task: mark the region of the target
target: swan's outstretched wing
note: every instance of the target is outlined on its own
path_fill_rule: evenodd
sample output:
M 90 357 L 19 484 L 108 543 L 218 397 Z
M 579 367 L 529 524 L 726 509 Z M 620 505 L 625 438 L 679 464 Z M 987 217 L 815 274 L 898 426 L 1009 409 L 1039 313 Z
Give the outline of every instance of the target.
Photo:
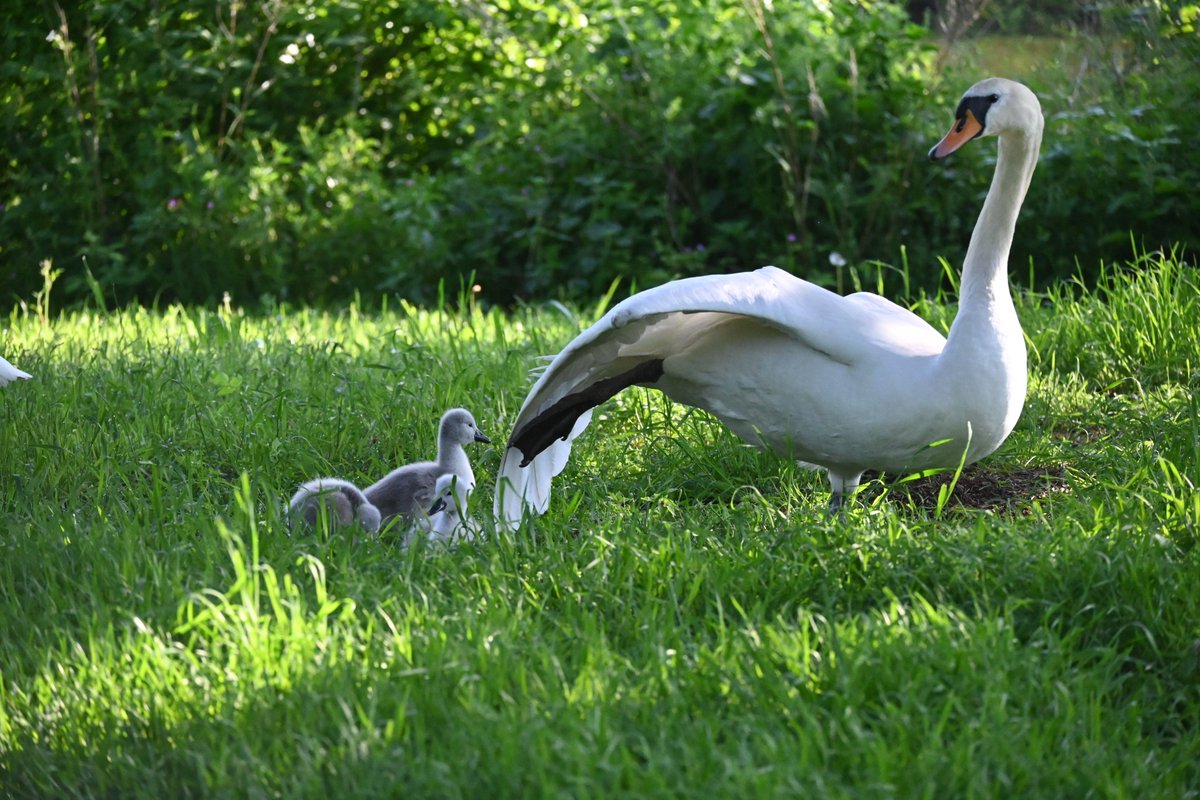
M 542 373 L 520 410 L 499 471 L 495 497 L 495 511 L 498 523 L 512 527 L 519 523 L 525 507 L 540 515 L 548 507 L 551 479 L 564 468 L 574 439 L 587 427 L 593 408 L 632 384 L 653 385 L 669 367 L 665 360 L 685 352 L 715 328 L 733 319 L 750 319 L 781 332 L 804 348 L 849 366 L 869 356 L 872 349 L 882 346 L 914 352 L 939 352 L 945 340 L 915 315 L 878 297 L 878 302 L 837 295 L 771 266 L 749 273 L 689 278 L 644 291 L 620 303 L 566 346 Z

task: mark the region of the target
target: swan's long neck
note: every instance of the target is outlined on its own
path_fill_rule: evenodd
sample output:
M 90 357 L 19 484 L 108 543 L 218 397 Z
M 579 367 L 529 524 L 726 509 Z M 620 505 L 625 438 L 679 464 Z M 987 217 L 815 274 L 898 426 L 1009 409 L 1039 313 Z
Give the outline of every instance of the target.
M 1016 324 L 1016 316 L 1009 288 L 1008 260 L 1018 215 L 1036 165 L 1041 139 L 1041 130 L 1039 125 L 1035 130 L 1007 132 L 1000 137 L 997 163 L 991 185 L 972 235 L 962 270 L 959 312 L 951 328 L 946 352 L 953 352 L 958 344 L 956 340 L 990 334 L 994 336 L 997 330 L 1012 330 Z

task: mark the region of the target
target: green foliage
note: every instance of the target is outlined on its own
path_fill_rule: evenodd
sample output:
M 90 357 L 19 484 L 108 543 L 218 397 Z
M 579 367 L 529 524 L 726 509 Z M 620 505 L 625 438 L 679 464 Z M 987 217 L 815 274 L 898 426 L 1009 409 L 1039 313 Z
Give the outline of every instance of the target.
M 873 482 L 842 521 L 826 517 L 823 477 L 747 447 L 709 416 L 672 405 L 656 392 L 630 389 L 600 409 L 557 484 L 551 511 L 519 532 L 456 548 L 400 548 L 394 540 L 291 531 L 281 518 L 283 500 L 303 478 L 332 473 L 360 481 L 432 452 L 439 411 L 463 403 L 499 444 L 527 389 L 534 356 L 559 349 L 598 309 L 524 308 L 510 314 L 461 301 L 459 310 L 351 306 L 335 314 L 277 306 L 258 314 L 235 308 L 54 312 L 50 268 L 39 307 L 6 315 L 3 353 L 34 376 L 0 391 L 0 794 L 18 797 L 472 797 L 1186 797 L 1200 783 L 1199 494 L 1200 270 L 1150 254 L 1134 265 L 1105 271 L 1097 289 L 1072 286 L 1017 297 L 1031 349 L 1030 397 L 1017 429 L 1001 451 L 957 475 L 956 499 L 983 477 L 1038 476 L 1033 491 L 1009 491 L 988 509 L 913 499 L 893 477 Z M 499 446 L 471 449 L 480 485 L 471 510 L 486 525 Z M 939 325 L 954 309 L 928 298 L 920 311 Z
M 7 166 L 0 176 L 0 283 L 16 299 L 34 292 L 43 260 L 64 271 L 60 290 L 74 303 L 102 288 L 108 302 L 279 298 L 318 303 L 391 293 L 431 302 L 440 278 L 477 280 L 491 301 L 550 296 L 595 297 L 616 279 L 643 286 L 683 275 L 778 264 L 813 280 L 845 289 L 841 262 L 894 261 L 905 246 L 915 287 L 934 287 L 942 278 L 937 257 L 960 258 L 990 172 L 991 144 L 971 148 L 946 168 L 924 165 L 924 153 L 947 125 L 957 95 L 981 74 L 972 64 L 941 75 L 934 41 L 890 2 L 839 0 L 818 4 L 732 0 L 569 3 L 392 1 L 378 3 L 275 0 L 247 5 L 182 0 L 165 6 L 95 0 L 0 11 L 0 128 Z M 1023 75 L 1043 97 L 1048 117 L 1046 148 L 1012 259 L 1019 268 L 1030 256 L 1042 281 L 1075 275 L 1074 256 L 1086 264 L 1129 257 L 1129 231 L 1149 249 L 1180 244 L 1192 252 L 1200 165 L 1185 133 L 1199 74 L 1192 6 L 1108 8 L 1099 35 L 1069 40 L 1085 54 Z
M 485 285 L 498 271 L 504 285 L 525 294 L 597 295 L 618 275 L 645 285 L 683 274 L 797 261 L 797 255 L 841 249 L 856 253 L 856 237 L 872 239 L 894 222 L 896 206 L 887 200 L 904 176 L 902 170 L 872 172 L 864 155 L 878 144 L 906 165 L 913 161 L 912 136 L 904 131 L 912 112 L 904 101 L 920 91 L 921 35 L 888 6 L 848 6 L 827 12 L 799 6 L 755 25 L 739 3 L 710 3 L 709 15 L 687 15 L 665 2 L 634 13 L 619 5 L 589 8 L 590 27 L 555 56 L 555 68 L 572 74 L 578 96 L 564 107 L 531 107 L 526 130 L 516 140 L 497 134 L 464 153 L 457 162 L 462 169 L 447 194 L 455 200 L 453 218 L 466 221 L 471 229 L 450 236 L 463 244 L 455 252 L 473 265 Z M 773 45 L 764 51 L 764 32 Z
M 433 288 L 447 245 L 430 234 L 439 214 L 438 194 L 423 174 L 461 146 L 476 123 L 469 99 L 502 65 L 479 59 L 478 25 L 434 3 L 326 4 L 273 0 L 263 4 L 174 3 L 164 8 L 117 2 L 94 2 L 62 9 L 56 3 L 48 18 L 13 8 L 4 13 L 4 129 L 10 161 L 2 189 L 3 274 L 5 287 L 22 295 L 30 281 L 31 259 L 48 258 L 66 268 L 65 289 L 75 295 L 84 289 L 84 263 L 118 300 L 157 297 L 203 300 L 227 291 L 253 300 L 261 293 L 317 298 L 363 290 Z M 443 32 L 464 49 L 440 45 Z
M 1016 271 L 1029 262 L 1044 285 L 1081 276 L 1088 285 L 1100 278 L 1093 265 L 1137 259 L 1140 252 L 1177 249 L 1183 258 L 1194 261 L 1200 242 L 1190 219 L 1200 213 L 1193 187 L 1200 179 L 1200 153 L 1189 145 L 1187 126 L 1191 97 L 1200 91 L 1200 36 L 1187 30 L 1177 9 L 1118 3 L 1091 7 L 1096 16 L 1085 34 L 1065 39 L 994 38 L 972 43 L 977 55 L 954 67 L 953 75 L 980 62 L 987 71 L 1017 62 L 1012 76 L 1027 81 L 1040 96 L 1047 121 L 1041 159 L 1023 209 L 1010 263 Z M 994 155 L 982 148 L 964 153 L 961 165 L 979 164 L 964 176 L 983 196 Z M 1027 58 L 1015 60 L 1007 51 L 1025 51 Z M 974 220 L 966 213 L 959 218 L 968 227 Z

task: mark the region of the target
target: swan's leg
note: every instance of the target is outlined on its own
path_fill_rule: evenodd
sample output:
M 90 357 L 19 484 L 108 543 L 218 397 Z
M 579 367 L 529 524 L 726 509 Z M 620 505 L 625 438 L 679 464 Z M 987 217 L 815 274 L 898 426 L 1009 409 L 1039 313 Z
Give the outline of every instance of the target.
M 831 497 L 828 509 L 828 514 L 832 515 L 836 513 L 840 516 L 844 516 L 844 508 L 847 501 L 853 498 L 858 488 L 862 476 L 861 472 L 849 475 L 836 473 L 829 469 L 828 476 L 831 486 Z

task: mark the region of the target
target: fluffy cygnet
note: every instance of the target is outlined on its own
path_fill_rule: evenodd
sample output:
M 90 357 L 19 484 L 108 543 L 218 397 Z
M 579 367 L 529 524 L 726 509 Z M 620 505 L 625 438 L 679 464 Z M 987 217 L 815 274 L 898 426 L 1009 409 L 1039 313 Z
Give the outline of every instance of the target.
M 440 421 L 437 459 L 404 465 L 392 471 L 379 481 L 363 490 L 366 499 L 380 510 L 383 528 L 398 519 L 412 524 L 418 522 L 440 496 L 436 488 L 438 477 L 449 474 L 456 477 L 463 508 L 475 485 L 475 478 L 463 446 L 473 442 L 489 443 L 490 439 L 479 430 L 471 413 L 460 407 L 446 412 Z
M 336 478 L 319 478 L 303 483 L 290 500 L 288 514 L 294 525 L 302 522 L 311 527 L 315 526 L 320 515 L 323 504 L 332 527 L 345 527 L 355 523 L 371 534 L 380 530 L 381 512 L 369 501 L 361 490 L 351 482 Z
M 438 500 L 431 509 L 429 538 L 431 542 L 457 543 L 475 540 L 468 512 L 468 495 L 455 473 L 447 473 L 438 477 L 435 486 L 435 490 Z

